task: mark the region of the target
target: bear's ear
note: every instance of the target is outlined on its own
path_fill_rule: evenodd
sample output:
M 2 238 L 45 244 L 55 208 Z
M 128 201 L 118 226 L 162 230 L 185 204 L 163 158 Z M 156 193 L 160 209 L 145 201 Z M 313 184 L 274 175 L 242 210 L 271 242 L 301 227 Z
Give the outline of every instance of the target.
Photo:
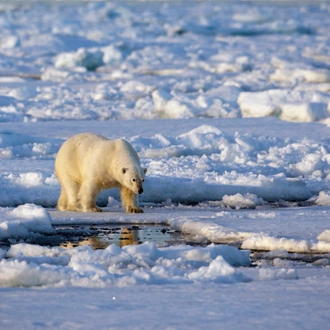
M 147 172 L 147 168 L 144 168 L 143 170 L 146 175 Z
M 125 174 L 128 169 L 129 168 L 122 168 L 122 173 Z

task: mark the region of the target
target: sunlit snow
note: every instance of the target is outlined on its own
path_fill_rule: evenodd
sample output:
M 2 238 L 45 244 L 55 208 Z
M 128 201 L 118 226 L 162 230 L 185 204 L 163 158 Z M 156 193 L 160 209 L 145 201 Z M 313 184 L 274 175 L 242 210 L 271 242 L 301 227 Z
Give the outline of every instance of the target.
M 4 2 L 0 5 L 0 226 L 0 329 L 128 328 L 221 329 L 324 329 L 329 325 L 330 253 L 330 55 L 330 5 L 325 1 L 261 1 L 208 1 L 32 2 Z M 148 168 L 144 191 L 140 198 L 144 214 L 126 214 L 121 208 L 118 190 L 103 191 L 97 199 L 103 213 L 60 212 L 55 209 L 60 190 L 54 171 L 54 159 L 61 145 L 69 137 L 80 132 L 95 132 L 111 139 L 123 138 L 130 142 L 139 154 L 143 166 Z M 113 244 L 100 251 L 86 245 L 68 249 L 63 246 L 45 246 L 35 242 L 56 235 L 56 226 L 69 226 L 73 224 L 89 227 L 96 225 L 157 224 L 188 236 L 190 245 L 169 243 L 161 246 L 154 242 L 119 247 Z

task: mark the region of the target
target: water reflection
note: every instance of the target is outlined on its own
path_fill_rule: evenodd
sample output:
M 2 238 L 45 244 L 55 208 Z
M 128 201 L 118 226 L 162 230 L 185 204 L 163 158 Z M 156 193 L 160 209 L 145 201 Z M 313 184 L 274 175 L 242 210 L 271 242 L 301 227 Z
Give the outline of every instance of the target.
M 81 241 L 77 242 L 65 242 L 60 245 L 61 247 L 66 248 L 73 248 L 79 246 L 89 245 L 90 246 L 94 249 L 103 249 L 108 248 L 106 247 L 110 245 L 106 242 L 102 242 L 104 241 L 99 240 L 97 236 L 93 236 L 93 237 L 86 238 Z
M 71 248 L 79 246 L 88 245 L 95 249 L 104 249 L 111 244 L 115 244 L 121 247 L 134 244 L 136 245 L 147 241 L 154 242 L 159 246 L 166 246 L 175 243 L 179 244 L 182 241 L 181 234 L 176 232 L 172 231 L 167 227 L 157 225 L 141 226 L 120 227 L 113 225 L 108 226 L 102 225 L 104 226 L 94 226 L 91 228 L 89 233 L 83 233 L 81 232 L 87 228 L 71 227 L 71 230 L 66 227 L 57 228 L 58 235 L 59 233 L 65 234 L 66 239 L 61 242 L 60 246 L 66 248 Z
M 126 228 L 124 228 L 121 230 L 120 243 L 120 247 L 121 247 L 134 244 L 136 245 L 139 244 L 137 230 L 130 230 Z

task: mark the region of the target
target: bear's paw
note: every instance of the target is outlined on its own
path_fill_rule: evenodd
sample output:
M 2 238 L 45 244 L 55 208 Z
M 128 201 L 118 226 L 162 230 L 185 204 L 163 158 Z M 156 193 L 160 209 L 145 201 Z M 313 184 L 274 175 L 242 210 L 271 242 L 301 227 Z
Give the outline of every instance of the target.
M 87 208 L 83 208 L 79 211 L 86 212 L 102 212 L 102 209 L 98 207 L 94 206 L 94 207 Z
M 137 207 L 135 207 L 129 206 L 128 208 L 127 206 L 126 212 L 129 213 L 143 213 L 143 210 L 141 208 Z

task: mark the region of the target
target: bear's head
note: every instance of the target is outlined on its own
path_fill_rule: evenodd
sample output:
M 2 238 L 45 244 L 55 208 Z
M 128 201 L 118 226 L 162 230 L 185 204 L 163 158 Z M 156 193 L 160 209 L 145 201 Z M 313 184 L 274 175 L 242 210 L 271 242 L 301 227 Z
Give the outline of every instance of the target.
M 122 184 L 136 194 L 141 194 L 143 191 L 143 184 L 147 170 L 146 168 L 143 169 L 137 166 L 132 166 L 134 167 L 122 168 L 123 181 Z

